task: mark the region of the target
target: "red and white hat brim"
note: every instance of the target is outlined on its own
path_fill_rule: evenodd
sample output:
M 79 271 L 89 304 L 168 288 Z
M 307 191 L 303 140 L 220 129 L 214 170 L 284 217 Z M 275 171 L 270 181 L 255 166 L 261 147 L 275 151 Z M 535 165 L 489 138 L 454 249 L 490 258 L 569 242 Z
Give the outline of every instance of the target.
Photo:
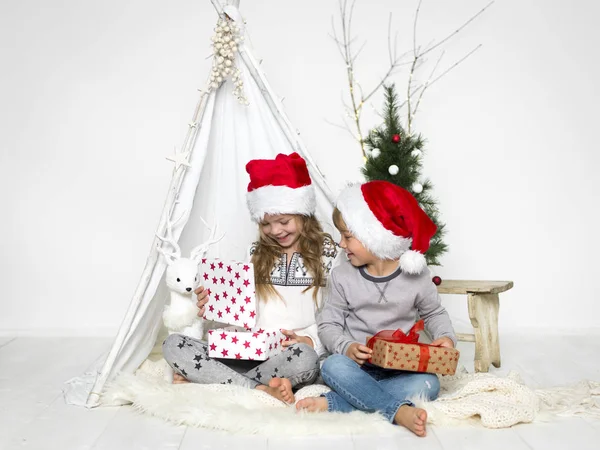
M 286 214 L 313 215 L 316 208 L 316 197 L 314 187 L 310 185 L 297 188 L 292 188 L 285 186 L 277 186 L 271 185 L 262 187 L 253 190 L 247 193 L 247 205 L 252 218 L 256 222 L 261 222 L 266 214 Z

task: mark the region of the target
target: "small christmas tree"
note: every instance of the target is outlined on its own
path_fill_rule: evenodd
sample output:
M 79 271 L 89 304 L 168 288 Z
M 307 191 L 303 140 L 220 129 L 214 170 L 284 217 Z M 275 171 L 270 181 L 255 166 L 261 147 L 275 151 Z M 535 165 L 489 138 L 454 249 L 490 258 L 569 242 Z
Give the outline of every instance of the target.
M 441 255 L 447 251 L 447 245 L 442 241 L 445 234 L 445 225 L 440 222 L 437 201 L 430 195 L 433 186 L 429 180 L 421 178 L 422 160 L 424 141 L 420 135 L 407 135 L 400 123 L 398 103 L 394 85 L 387 85 L 385 91 L 384 124 L 380 127 L 373 129 L 365 140 L 367 157 L 363 172 L 368 181 L 377 180 L 384 180 L 400 186 L 412 193 L 424 210 L 437 226 L 437 231 L 431 241 L 429 249 L 425 255 L 428 265 L 440 265 L 439 259 Z

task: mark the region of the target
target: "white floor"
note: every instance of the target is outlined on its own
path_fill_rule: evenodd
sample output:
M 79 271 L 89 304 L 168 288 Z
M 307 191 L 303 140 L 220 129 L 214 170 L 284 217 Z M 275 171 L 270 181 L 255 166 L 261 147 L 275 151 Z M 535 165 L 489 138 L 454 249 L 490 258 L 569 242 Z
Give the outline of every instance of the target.
M 469 427 L 451 428 L 429 427 L 427 437 L 422 439 L 408 435 L 391 439 L 378 436 L 337 436 L 302 438 L 271 438 L 256 436 L 233 436 L 208 430 L 173 426 L 156 419 L 137 414 L 127 407 L 89 410 L 65 405 L 61 392 L 62 382 L 82 372 L 112 343 L 109 339 L 89 338 L 0 338 L 0 449 L 95 449 L 165 449 L 198 450 L 215 448 L 224 449 L 328 449 L 455 449 L 513 450 L 528 449 L 600 449 L 600 421 L 581 418 L 565 418 L 548 423 L 519 425 L 510 429 L 490 430 Z M 587 379 L 600 380 L 600 341 L 598 337 L 572 336 L 511 336 L 502 336 L 503 367 L 498 371 L 518 370 L 531 387 L 548 387 Z M 461 343 L 462 362 L 472 371 L 473 344 Z

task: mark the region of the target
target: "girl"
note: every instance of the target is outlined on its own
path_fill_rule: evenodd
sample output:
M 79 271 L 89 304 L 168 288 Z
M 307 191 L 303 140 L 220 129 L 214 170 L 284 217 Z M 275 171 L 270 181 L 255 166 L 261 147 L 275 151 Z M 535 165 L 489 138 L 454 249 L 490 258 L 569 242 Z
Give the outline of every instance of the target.
M 294 402 L 293 388 L 314 382 L 319 372 L 319 356 L 324 350 L 318 336 L 315 314 L 320 304 L 322 291 L 337 252 L 333 239 L 323 229 L 314 215 L 316 203 L 314 190 L 305 161 L 296 153 L 289 155 L 280 154 L 273 160 L 252 160 L 245 166 L 250 178 L 247 196 L 247 203 L 252 219 L 258 224 L 259 240 L 250 247 L 251 261 L 254 265 L 258 313 L 256 326 L 260 328 L 279 328 L 290 340 L 284 343 L 286 350 L 264 362 L 209 358 L 206 342 L 175 334 L 168 337 L 163 344 L 163 356 L 175 371 L 174 382 L 227 383 L 262 390 L 287 403 Z M 208 300 L 206 291 L 200 286 L 196 291 L 200 317 L 204 314 L 205 305 Z

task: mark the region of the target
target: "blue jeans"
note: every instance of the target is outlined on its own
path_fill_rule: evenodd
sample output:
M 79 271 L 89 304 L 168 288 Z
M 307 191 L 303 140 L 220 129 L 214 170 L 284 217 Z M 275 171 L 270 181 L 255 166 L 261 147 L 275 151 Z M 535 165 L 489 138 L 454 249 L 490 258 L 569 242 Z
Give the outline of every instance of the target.
M 322 378 L 332 390 L 324 395 L 328 403 L 328 412 L 350 412 L 356 410 L 361 410 L 367 412 L 379 412 L 392 423 L 399 408 L 404 405 L 414 406 L 407 398 L 419 396 L 430 401 L 438 397 L 440 386 L 439 380 L 435 374 L 403 371 L 382 368 L 368 364 L 361 366 L 345 355 L 335 354 L 328 357 L 323 364 L 321 371 Z

